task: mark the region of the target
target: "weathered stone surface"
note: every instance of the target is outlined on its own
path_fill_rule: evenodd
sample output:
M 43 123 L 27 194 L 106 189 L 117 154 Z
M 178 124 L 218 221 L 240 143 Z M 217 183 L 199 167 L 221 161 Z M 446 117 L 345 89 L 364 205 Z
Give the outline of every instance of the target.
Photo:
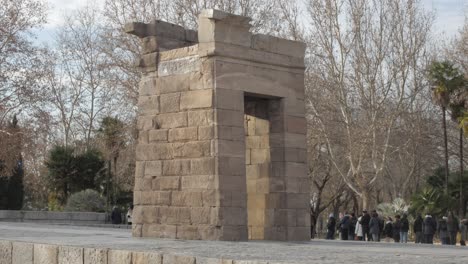
M 58 259 L 58 263 L 61 264 L 83 264 L 84 261 L 83 256 L 83 248 L 73 247 L 72 247 L 63 246 L 59 247 Z
M 144 237 L 151 237 L 168 238 L 175 239 L 176 237 L 176 231 L 177 229 L 175 225 L 155 224 L 144 224 L 142 230 L 143 228 L 142 233 Z
M 184 141 L 196 141 L 198 138 L 198 128 L 196 127 L 188 127 L 186 128 L 178 128 L 169 130 L 169 142 Z
M 176 238 L 179 239 L 194 240 L 198 240 L 200 239 L 200 235 L 197 226 L 187 225 L 183 225 L 181 226 L 177 226 L 177 233 Z
M 160 112 L 163 113 L 179 112 L 180 108 L 180 93 L 171 93 L 167 94 L 162 94 L 160 97 Z
M 162 161 L 147 161 L 145 162 L 145 166 L 144 175 L 147 176 L 158 176 L 162 175 Z
M 113 249 L 108 251 L 108 263 L 119 264 L 132 264 L 132 253 L 131 251 L 119 250 L 113 250 Z
M 159 97 L 157 96 L 140 96 L 139 99 L 138 105 L 140 113 L 140 114 L 145 115 L 153 115 L 159 113 Z
M 84 251 L 84 264 L 108 264 L 108 258 L 107 260 L 108 254 L 108 250 L 106 249 L 92 248 L 85 248 Z
M 174 158 L 196 158 L 207 157 L 211 156 L 211 141 L 192 141 L 194 142 L 180 143 L 174 143 L 173 146 L 173 151 Z
M 180 101 L 180 109 L 185 110 L 190 109 L 205 108 L 212 107 L 213 101 L 213 90 L 209 89 L 205 89 L 207 90 L 198 90 L 186 92 L 182 93 Z
M 184 160 L 180 159 L 182 160 L 168 160 L 163 162 L 163 175 L 168 175 L 166 176 L 175 175 L 188 175 L 190 172 L 190 160 Z
M 184 190 L 204 190 L 204 191 L 213 189 L 217 186 L 215 181 L 216 177 L 213 175 L 191 175 L 189 176 L 185 176 L 181 177 L 181 189 Z
M 177 191 L 174 191 L 170 194 L 172 194 L 171 199 L 172 203 L 170 203 L 174 206 L 187 207 L 200 207 L 203 205 L 202 200 L 202 193 L 200 192 Z
M 306 47 L 304 43 L 300 42 L 283 39 L 261 34 L 256 35 L 252 36 L 252 48 L 268 52 L 276 53 L 280 54 L 287 55 L 299 58 L 303 58 L 305 53 L 305 49 Z
M 33 264 L 33 244 L 29 243 L 13 242 L 12 260 L 11 264 Z
M 214 111 L 212 110 L 198 110 L 196 111 L 192 111 L 188 112 L 188 126 L 206 126 L 213 125 L 214 119 Z
M 180 113 L 174 113 L 160 114 L 154 118 L 155 127 L 158 129 L 163 128 L 171 128 L 186 127 L 188 123 L 187 117 L 187 113 L 182 112 Z
M 197 225 L 210 224 L 211 210 L 209 207 L 194 207 L 196 208 L 191 208 L 191 212 L 190 219 L 191 217 L 191 222 L 193 225 Z
M 239 127 L 243 127 L 244 125 L 244 113 L 240 111 L 228 110 L 220 109 L 216 111 L 217 117 L 217 119 L 218 125 L 229 126 Z
M 144 145 L 141 144 L 137 146 L 136 151 L 136 159 L 139 161 L 147 161 L 168 160 L 173 158 L 174 157 L 172 145 L 164 143 L 163 143 L 158 144 Z
M 10 264 L 12 261 L 12 243 L 7 241 L 0 241 L 0 263 L 3 264 Z
M 169 254 L 164 254 L 163 257 L 163 264 L 195 264 L 195 257 L 185 256 L 181 256 Z
M 162 129 L 158 130 L 152 130 L 148 131 L 149 142 L 166 141 L 168 140 L 168 130 L 166 129 Z
M 242 91 L 224 89 L 220 88 L 216 89 L 216 107 L 219 109 L 226 109 L 230 110 L 243 111 L 244 109 L 244 95 Z
M 211 258 L 197 257 L 196 259 L 196 263 L 199 264 L 233 264 L 233 260 L 223 259 L 215 258 Z
M 58 256 L 58 246 L 52 245 L 39 244 L 35 244 L 34 247 L 34 264 L 57 264 Z
M 162 255 L 157 253 L 145 252 L 133 252 L 133 260 L 132 264 L 162 264 Z
M 200 69 L 201 63 L 197 55 L 196 56 L 188 57 L 180 58 L 169 61 L 161 61 L 158 65 L 157 72 L 158 70 L 158 76 L 162 77 L 172 75 L 178 75 L 190 73 L 195 72 Z
M 194 175 L 211 175 L 215 173 L 215 158 L 203 158 L 199 159 L 192 159 L 191 162 L 191 174 Z
M 198 128 L 198 140 L 209 140 L 214 139 L 214 127 L 212 126 L 201 126 L 199 127 Z

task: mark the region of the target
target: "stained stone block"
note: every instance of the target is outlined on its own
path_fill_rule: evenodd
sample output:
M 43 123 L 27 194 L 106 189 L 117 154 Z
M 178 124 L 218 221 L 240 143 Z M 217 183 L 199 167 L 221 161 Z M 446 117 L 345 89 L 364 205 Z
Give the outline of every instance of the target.
M 84 251 L 84 264 L 107 264 L 108 262 L 108 250 L 106 249 L 92 248 L 85 248 Z
M 0 263 L 3 264 L 10 264 L 12 261 L 12 243 L 10 242 L 4 241 L 0 241 Z
M 162 264 L 162 255 L 157 253 L 145 252 L 133 252 L 133 260 L 132 264 Z
M 83 264 L 84 260 L 83 259 L 83 248 L 60 246 L 62 247 L 59 247 L 58 259 L 58 263 L 61 264 Z
M 166 129 L 162 129 L 160 130 L 152 130 L 148 131 L 149 141 L 149 142 L 166 141 L 168 140 L 168 130 Z
M 162 162 L 160 161 L 147 161 L 146 163 L 145 161 L 145 166 L 144 175 L 147 176 L 157 176 L 162 175 Z
M 164 254 L 163 257 L 163 264 L 195 264 L 196 262 L 196 261 L 195 257 L 187 256 L 180 256 L 168 254 Z
M 57 264 L 58 254 L 58 246 L 52 245 L 38 244 L 34 244 L 34 264 Z
M 199 127 L 198 128 L 198 140 L 209 140 L 214 139 L 214 127 L 212 126 L 201 126 Z
M 197 257 L 196 259 L 196 263 L 199 264 L 233 264 L 233 260 L 224 259 L 216 258 L 209 258 Z
M 160 114 L 155 117 L 153 121 L 155 122 L 158 129 L 163 128 L 171 128 L 186 127 L 188 123 L 187 117 L 187 113 L 182 112 L 180 113 L 174 113 Z
M 180 93 L 170 93 L 168 94 L 163 94 L 159 97 L 160 99 L 160 112 L 163 113 L 179 112 L 180 108 Z
M 188 159 L 184 159 L 180 160 L 168 160 L 163 162 L 163 172 L 162 174 L 167 176 L 176 175 L 186 175 L 190 174 L 190 162 L 192 162 Z
M 205 89 L 207 90 L 199 90 L 186 92 L 182 93 L 180 101 L 180 109 L 184 110 L 189 109 L 205 108 L 212 107 L 212 98 L 213 90 L 209 89 Z
M 209 158 L 193 159 L 189 162 L 191 162 L 190 169 L 191 167 L 191 174 L 194 175 L 211 175 L 215 173 L 215 158 Z
M 117 264 L 132 264 L 132 253 L 131 251 L 117 250 L 109 250 L 108 253 L 108 263 Z
M 196 141 L 198 138 L 198 128 L 196 127 L 188 127 L 186 128 L 178 128 L 169 130 L 169 142 L 184 141 Z
M 11 264 L 33 264 L 33 244 L 28 243 L 14 242 L 13 243 L 12 260 Z
M 198 110 L 196 111 L 192 111 L 188 112 L 188 126 L 205 126 L 212 125 L 214 121 L 214 111 L 212 110 Z

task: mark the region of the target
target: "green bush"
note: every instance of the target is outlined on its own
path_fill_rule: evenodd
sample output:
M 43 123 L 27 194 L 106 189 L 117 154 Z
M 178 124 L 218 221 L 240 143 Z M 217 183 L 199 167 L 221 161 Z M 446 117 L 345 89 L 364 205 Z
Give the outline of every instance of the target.
M 100 195 L 97 191 L 90 189 L 86 189 L 86 190 L 75 193 L 70 196 L 65 207 L 65 211 L 70 211 L 91 212 L 104 212 L 106 203 L 104 198 L 100 196 Z

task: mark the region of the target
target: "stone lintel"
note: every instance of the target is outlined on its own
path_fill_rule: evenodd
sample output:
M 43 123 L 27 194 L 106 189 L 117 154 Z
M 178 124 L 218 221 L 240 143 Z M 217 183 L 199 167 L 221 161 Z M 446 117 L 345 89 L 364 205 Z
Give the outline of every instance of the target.
M 192 30 L 188 30 L 180 26 L 159 20 L 155 20 L 150 23 L 134 22 L 126 24 L 124 28 L 126 33 L 136 35 L 143 40 L 144 53 L 154 52 L 160 49 L 167 50 L 188 46 L 198 42 L 197 32 Z

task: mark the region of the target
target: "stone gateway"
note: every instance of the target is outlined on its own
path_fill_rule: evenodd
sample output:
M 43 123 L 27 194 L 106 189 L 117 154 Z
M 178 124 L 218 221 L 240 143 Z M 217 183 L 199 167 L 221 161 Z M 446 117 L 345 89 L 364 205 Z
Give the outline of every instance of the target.
M 230 14 L 215 10 L 205 10 L 200 14 L 198 32 L 160 21 L 147 24 L 131 23 L 126 26 L 126 32 L 140 37 L 143 51 L 139 64 L 143 72 L 139 90 L 139 115 L 138 120 L 139 138 L 136 153 L 136 168 L 134 196 L 133 233 L 134 237 L 153 237 L 198 240 L 278 240 L 301 241 L 310 239 L 309 181 L 307 176 L 306 127 L 304 99 L 304 60 L 305 44 L 265 35 L 250 34 L 249 18 Z

